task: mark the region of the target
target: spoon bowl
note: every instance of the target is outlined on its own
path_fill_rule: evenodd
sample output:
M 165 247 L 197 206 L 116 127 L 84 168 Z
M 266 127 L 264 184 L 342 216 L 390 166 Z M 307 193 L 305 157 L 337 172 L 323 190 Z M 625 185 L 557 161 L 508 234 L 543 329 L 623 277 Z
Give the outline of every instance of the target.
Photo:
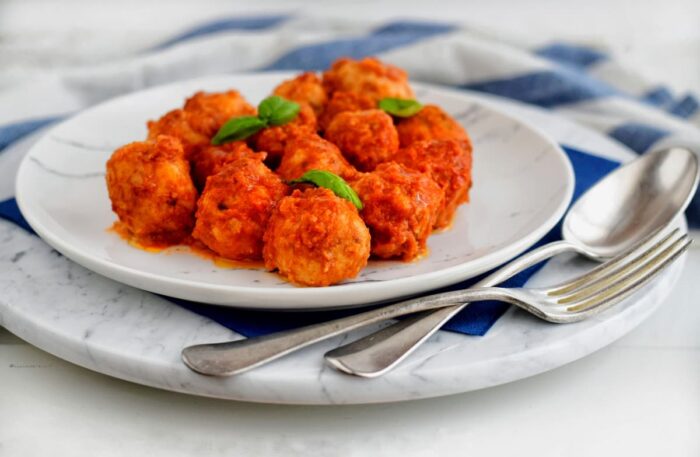
M 582 253 L 597 260 L 604 260 L 615 256 L 629 248 L 633 244 L 671 223 L 688 206 L 698 184 L 699 168 L 697 157 L 693 152 L 683 148 L 671 148 L 650 152 L 612 172 L 585 193 L 572 207 L 565 218 L 562 229 L 563 239 L 581 248 Z

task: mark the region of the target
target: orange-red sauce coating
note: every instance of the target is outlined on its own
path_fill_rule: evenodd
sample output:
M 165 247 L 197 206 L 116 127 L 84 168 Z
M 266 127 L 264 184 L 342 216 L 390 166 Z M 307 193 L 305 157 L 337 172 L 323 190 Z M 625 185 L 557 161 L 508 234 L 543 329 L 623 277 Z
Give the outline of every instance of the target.
M 345 58 L 337 59 L 323 75 L 323 86 L 329 94 L 338 91 L 361 93 L 371 98 L 376 102 L 384 98 L 389 97 L 410 99 L 414 98 L 414 93 L 409 84 L 407 73 L 398 67 L 384 63 L 373 57 L 367 57 L 360 60 Z
M 336 145 L 314 134 L 295 138 L 288 143 L 280 164 L 276 172 L 282 179 L 291 180 L 299 178 L 306 172 L 313 169 L 329 171 L 346 179 L 352 179 L 357 173 L 350 163 L 345 159 Z
M 275 166 L 279 163 L 288 144 L 292 141 L 297 138 L 315 135 L 317 128 L 316 117 L 311 107 L 307 104 L 301 102 L 299 115 L 292 121 L 286 124 L 278 126 L 270 126 L 262 130 L 250 138 L 249 142 L 256 151 L 265 152 L 268 156 L 268 162 Z
M 427 174 L 442 188 L 445 194 L 445 204 L 439 213 L 434 227 L 440 229 L 450 226 L 459 204 L 467 202 L 469 198 L 469 191 L 472 185 L 471 176 L 471 167 L 472 163 L 471 148 L 465 150 L 464 143 L 454 140 L 425 140 L 416 142 L 401 150 L 397 157 L 397 161 L 409 167 Z
M 327 95 L 320 78 L 314 72 L 305 72 L 294 78 L 283 82 L 273 90 L 273 94 L 277 95 L 296 102 L 306 104 L 311 107 L 315 115 L 320 115 L 324 109 L 327 102 Z
M 338 91 L 333 93 L 330 99 L 318 119 L 319 128 L 322 132 L 326 130 L 335 116 L 343 112 L 349 112 L 373 109 L 377 107 L 377 102 L 372 98 L 361 93 Z
M 373 172 L 364 174 L 352 183 L 364 206 L 360 214 L 371 233 L 372 255 L 381 258 L 399 258 L 406 261 L 412 260 L 422 255 L 426 248 L 427 239 L 443 205 L 444 191 L 427 175 L 394 162 L 379 165 Z
M 107 163 L 106 181 L 113 209 L 123 224 L 135 238 L 148 245 L 177 244 L 190 234 L 194 223 L 194 215 L 197 193 L 191 178 L 189 165 L 185 158 L 181 143 L 174 137 L 160 135 L 155 140 L 128 144 L 116 150 Z
M 343 112 L 334 117 L 324 135 L 327 140 L 335 144 L 343 153 L 348 160 L 360 170 L 365 171 L 370 171 L 380 164 L 394 160 L 399 148 L 398 136 L 391 117 L 383 111 L 377 109 L 361 111 Z
M 205 187 L 197 204 L 196 223 L 192 235 L 220 256 L 234 260 L 258 260 L 262 258 L 263 236 L 271 212 L 276 204 L 288 191 L 288 187 L 258 159 L 242 158 L 234 162 L 225 165 L 219 173 L 208 178 Z
M 222 125 L 231 118 L 246 115 L 255 115 L 256 109 L 251 105 L 234 89 L 226 92 L 212 93 L 198 92 L 191 97 L 187 99 L 182 109 L 176 109 L 167 113 L 159 119 L 147 123 L 149 139 L 154 139 L 159 135 L 164 134 L 178 138 L 182 143 L 187 158 L 189 158 L 195 147 L 209 144 L 210 140 Z
M 273 212 L 264 237 L 265 244 L 263 253 L 266 267 L 271 270 L 277 269 L 281 274 L 294 283 L 309 286 L 326 286 L 356 276 L 367 263 L 370 253 L 370 233 L 352 203 L 337 196 L 326 188 L 312 188 L 304 190 L 294 190 L 290 196 L 283 197 Z
M 397 121 L 397 130 L 401 147 L 406 147 L 417 141 L 428 140 L 455 140 L 464 143 L 465 148 L 471 150 L 471 143 L 468 134 L 461 125 L 439 107 L 435 105 L 426 105 L 416 114 L 408 118 L 404 118 Z
M 166 254 L 178 252 L 187 252 L 212 262 L 218 267 L 228 269 L 242 269 L 259 270 L 266 269 L 262 260 L 238 261 L 221 257 L 201 242 L 191 237 L 187 238 L 177 245 L 167 244 L 159 244 L 148 241 L 140 240 L 134 237 L 124 225 L 121 221 L 117 221 L 106 230 L 114 233 L 134 247 L 149 252 Z

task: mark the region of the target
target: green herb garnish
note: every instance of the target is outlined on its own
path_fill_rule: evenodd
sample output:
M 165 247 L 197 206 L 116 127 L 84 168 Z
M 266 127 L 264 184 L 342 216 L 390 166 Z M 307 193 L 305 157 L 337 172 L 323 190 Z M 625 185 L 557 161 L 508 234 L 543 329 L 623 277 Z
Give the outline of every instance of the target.
M 270 96 L 261 102 L 258 108 L 258 117 L 262 120 L 267 122 L 272 125 L 276 126 L 285 124 L 294 119 L 298 114 L 300 110 L 300 104 L 290 101 L 278 96 Z
M 413 99 L 387 98 L 381 99 L 378 105 L 380 109 L 394 116 L 404 118 L 413 116 L 422 110 L 423 105 L 417 101 Z
M 285 99 L 278 96 L 270 96 L 265 99 L 258 105 L 258 116 L 242 116 L 233 118 L 227 121 L 218 131 L 211 141 L 212 145 L 219 145 L 230 142 L 244 139 L 256 133 L 269 125 L 277 126 L 285 124 L 293 120 L 298 115 L 300 108 L 299 104 Z
M 241 140 L 246 138 L 264 128 L 267 124 L 255 116 L 242 116 L 240 117 L 232 118 L 223 125 L 212 139 L 212 144 L 216 145 L 220 145 L 224 143 Z
M 363 210 L 363 205 L 358 195 L 343 178 L 333 173 L 323 170 L 309 170 L 297 179 L 290 181 L 290 183 L 312 183 L 319 187 L 323 187 L 329 189 L 339 197 L 348 200 L 359 210 Z

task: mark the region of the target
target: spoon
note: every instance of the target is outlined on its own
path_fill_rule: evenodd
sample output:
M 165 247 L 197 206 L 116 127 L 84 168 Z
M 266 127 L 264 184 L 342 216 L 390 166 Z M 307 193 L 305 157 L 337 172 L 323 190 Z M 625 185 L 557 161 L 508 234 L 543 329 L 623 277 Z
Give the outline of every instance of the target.
M 596 261 L 603 261 L 614 257 L 656 231 L 671 224 L 687 207 L 698 185 L 698 161 L 696 155 L 688 149 L 675 147 L 647 153 L 639 158 L 618 168 L 587 191 L 571 208 L 563 221 L 562 230 L 563 240 L 549 243 L 522 256 L 478 283 L 474 287 L 495 285 L 525 269 L 555 255 L 565 252 L 575 252 Z M 328 363 L 343 372 L 364 377 L 380 376 L 394 367 L 468 304 L 464 303 L 417 314 L 359 340 L 326 353 L 325 358 Z

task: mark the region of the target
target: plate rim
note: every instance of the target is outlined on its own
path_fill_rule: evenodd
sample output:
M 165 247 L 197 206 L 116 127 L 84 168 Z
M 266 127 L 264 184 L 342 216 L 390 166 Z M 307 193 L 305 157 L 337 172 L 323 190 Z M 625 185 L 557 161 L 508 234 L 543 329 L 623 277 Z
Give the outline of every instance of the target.
M 563 168 L 566 188 L 556 210 L 532 232 L 503 248 L 472 260 L 445 268 L 416 275 L 386 280 L 339 284 L 326 287 L 303 287 L 277 288 L 206 283 L 193 280 L 174 278 L 143 271 L 75 249 L 43 224 L 29 208 L 24 191 L 33 151 L 50 140 L 51 133 L 78 117 L 99 109 L 108 104 L 142 94 L 190 84 L 214 85 L 215 81 L 234 80 L 238 78 L 253 78 L 258 75 L 283 78 L 297 73 L 293 71 L 274 71 L 212 75 L 163 84 L 111 98 L 89 108 L 78 112 L 47 130 L 40 140 L 31 147 L 20 163 L 15 184 L 15 197 L 21 212 L 29 224 L 44 241 L 65 256 L 88 269 L 119 282 L 151 292 L 181 299 L 237 308 L 281 310 L 300 310 L 309 311 L 360 307 L 391 300 L 395 300 L 453 284 L 478 275 L 522 253 L 545 235 L 564 215 L 572 199 L 575 182 L 572 164 L 558 143 L 534 125 L 500 108 L 488 104 L 466 92 L 438 85 L 411 81 L 417 90 L 424 88 L 442 95 L 460 98 L 520 125 L 548 144 Z M 310 292 L 333 304 L 329 306 L 300 305 Z M 201 296 L 212 293 L 227 294 L 231 297 L 227 302 L 202 301 Z M 337 304 L 334 299 L 346 298 L 350 292 L 359 299 L 351 303 Z M 273 300 L 271 304 L 264 306 L 252 303 L 251 299 L 258 301 Z M 430 287 L 420 287 L 415 284 L 430 282 Z M 368 294 L 376 297 L 368 301 L 362 297 Z M 179 289 L 184 287 L 190 291 L 184 294 Z M 393 288 L 393 292 L 381 292 Z

